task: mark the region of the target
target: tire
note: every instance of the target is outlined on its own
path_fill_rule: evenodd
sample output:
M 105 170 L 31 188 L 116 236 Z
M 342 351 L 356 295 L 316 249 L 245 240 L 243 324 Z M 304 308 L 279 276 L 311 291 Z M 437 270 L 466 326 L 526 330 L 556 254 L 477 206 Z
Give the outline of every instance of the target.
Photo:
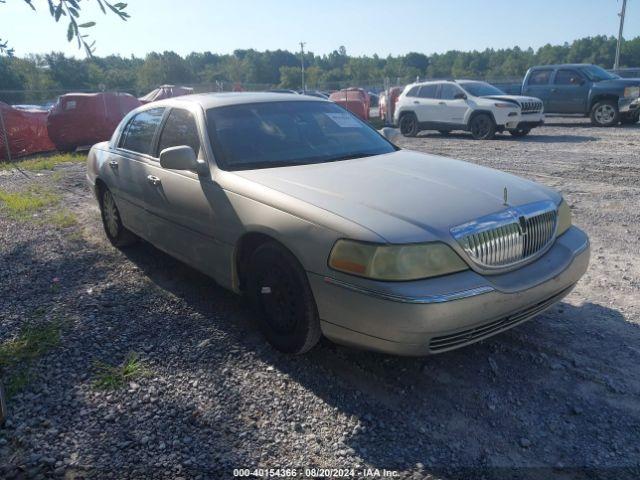
M 439 130 L 439 133 L 444 136 L 448 136 L 449 135 L 451 131 L 449 130 Z
M 529 134 L 531 130 L 526 128 L 521 129 L 509 130 L 509 132 L 512 136 L 517 137 L 523 137 Z
M 270 344 L 279 351 L 291 354 L 301 354 L 307 352 L 317 344 L 321 336 L 320 322 L 315 301 L 305 272 L 295 257 L 283 247 L 273 241 L 259 246 L 252 255 L 250 261 L 247 282 L 247 294 L 257 316 L 259 328 Z
M 419 130 L 417 117 L 414 113 L 410 112 L 404 114 L 400 117 L 399 124 L 400 131 L 403 136 L 408 137 L 414 137 L 418 134 Z
M 611 100 L 604 100 L 596 103 L 591 110 L 590 117 L 592 125 L 600 127 L 611 127 L 617 125 L 620 120 L 620 115 L 617 103 Z
M 496 129 L 495 123 L 490 115 L 482 113 L 480 113 L 471 118 L 469 125 L 469 129 L 474 139 L 479 140 L 490 140 L 495 137 Z
M 99 202 L 102 220 L 105 233 L 110 242 L 115 246 L 119 248 L 125 247 L 135 243 L 139 239 L 134 234 L 124 227 L 122 223 L 120 214 L 112 194 L 108 188 L 104 187 L 99 190 Z
M 620 120 L 622 124 L 628 125 L 637 124 L 640 119 L 640 112 L 637 112 L 629 114 L 621 115 Z

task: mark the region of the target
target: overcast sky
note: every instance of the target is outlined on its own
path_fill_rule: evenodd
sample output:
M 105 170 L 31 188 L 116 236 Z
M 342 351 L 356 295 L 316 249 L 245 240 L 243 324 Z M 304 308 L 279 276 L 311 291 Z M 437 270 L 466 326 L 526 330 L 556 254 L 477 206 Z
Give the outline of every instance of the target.
M 193 51 L 231 52 L 236 49 L 274 50 L 279 49 L 298 50 L 300 41 L 307 42 L 307 49 L 320 55 L 344 45 L 350 55 L 395 55 L 416 51 L 428 54 L 454 49 L 463 50 L 520 46 L 537 48 L 547 43 L 560 44 L 582 37 L 601 34 L 617 36 L 621 0 L 394 0 L 261 1 L 255 0 L 232 1 L 204 0 L 130 0 L 128 10 L 132 18 L 124 23 L 113 15 L 103 16 L 94 0 L 83 0 L 83 21 L 96 20 L 98 25 L 90 30 L 97 44 L 96 56 L 112 54 L 144 56 L 147 52 L 171 50 L 183 55 Z M 35 13 L 21 0 L 6 0 L 0 7 L 0 38 L 8 40 L 18 56 L 55 50 L 78 56 L 84 56 L 75 43 L 66 42 L 66 21 L 56 25 L 49 16 L 45 0 L 33 0 L 39 11 Z M 625 36 L 630 38 L 640 35 L 640 0 L 628 0 Z

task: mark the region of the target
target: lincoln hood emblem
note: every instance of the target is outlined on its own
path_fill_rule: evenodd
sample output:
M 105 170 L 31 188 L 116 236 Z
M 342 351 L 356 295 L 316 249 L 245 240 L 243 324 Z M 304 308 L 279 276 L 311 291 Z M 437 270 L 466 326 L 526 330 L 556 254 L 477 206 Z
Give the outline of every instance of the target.
M 503 203 L 505 206 L 509 206 L 508 201 L 508 191 L 506 185 L 503 190 Z

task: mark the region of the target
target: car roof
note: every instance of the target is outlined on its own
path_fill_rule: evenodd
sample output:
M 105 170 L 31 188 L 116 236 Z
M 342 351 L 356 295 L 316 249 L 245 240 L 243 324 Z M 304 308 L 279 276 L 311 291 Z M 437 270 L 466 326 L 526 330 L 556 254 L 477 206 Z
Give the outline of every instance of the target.
M 321 102 L 326 100 L 321 98 L 301 95 L 293 95 L 289 93 L 255 92 L 225 92 L 221 93 L 212 93 L 196 94 L 180 96 L 149 103 L 144 106 L 177 106 L 198 105 L 205 109 L 241 104 L 268 102 L 291 101 L 316 101 Z
M 540 65 L 532 67 L 531 68 L 532 70 L 537 69 L 564 68 L 576 68 L 581 67 L 592 66 L 592 64 L 586 63 L 575 63 L 571 64 L 562 64 Z

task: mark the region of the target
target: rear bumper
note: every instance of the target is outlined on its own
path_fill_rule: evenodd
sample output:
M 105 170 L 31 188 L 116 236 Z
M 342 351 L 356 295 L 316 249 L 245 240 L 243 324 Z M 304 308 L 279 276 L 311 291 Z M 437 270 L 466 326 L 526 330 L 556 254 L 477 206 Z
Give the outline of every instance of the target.
M 523 322 L 541 312 L 567 295 L 587 269 L 590 254 L 588 237 L 580 230 L 574 227 L 557 239 L 553 247 L 543 256 L 534 262 L 517 270 L 500 275 L 482 276 L 470 270 L 443 277 L 412 282 L 371 282 L 367 285 L 350 283 L 348 278 L 329 278 L 310 273 L 309 280 L 317 303 L 324 335 L 336 342 L 388 353 L 404 355 L 422 355 L 438 353 L 467 345 L 496 334 Z

